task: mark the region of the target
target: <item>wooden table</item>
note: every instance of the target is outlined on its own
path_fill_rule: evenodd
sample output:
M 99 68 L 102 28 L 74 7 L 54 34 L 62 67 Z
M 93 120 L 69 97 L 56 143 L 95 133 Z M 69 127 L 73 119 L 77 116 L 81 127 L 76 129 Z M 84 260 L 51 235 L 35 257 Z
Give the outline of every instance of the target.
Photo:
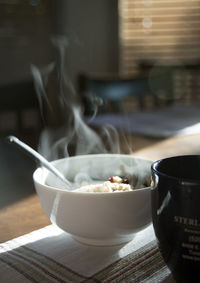
M 50 224 L 49 220 L 42 210 L 38 197 L 34 194 L 31 196 L 4 208 L 0 212 L 0 242 L 4 242 L 11 239 L 30 232 L 43 227 Z M 132 148 L 136 150 L 131 154 L 138 156 L 149 159 L 154 160 L 175 155 L 192 154 L 200 154 L 200 134 L 195 135 L 191 135 L 176 137 L 171 138 L 160 141 L 137 136 L 131 136 L 132 144 Z

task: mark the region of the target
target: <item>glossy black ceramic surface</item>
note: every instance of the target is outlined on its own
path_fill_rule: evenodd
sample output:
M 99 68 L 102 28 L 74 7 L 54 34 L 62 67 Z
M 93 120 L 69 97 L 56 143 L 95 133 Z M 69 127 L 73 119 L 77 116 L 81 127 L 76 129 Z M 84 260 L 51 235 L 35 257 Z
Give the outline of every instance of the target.
M 174 277 L 177 282 L 200 282 L 200 198 L 200 155 L 196 155 L 194 156 L 181 156 L 168 158 L 155 162 L 152 166 L 152 188 L 151 192 L 152 204 L 152 216 L 155 233 L 157 238 L 160 250 L 166 263 L 172 272 Z

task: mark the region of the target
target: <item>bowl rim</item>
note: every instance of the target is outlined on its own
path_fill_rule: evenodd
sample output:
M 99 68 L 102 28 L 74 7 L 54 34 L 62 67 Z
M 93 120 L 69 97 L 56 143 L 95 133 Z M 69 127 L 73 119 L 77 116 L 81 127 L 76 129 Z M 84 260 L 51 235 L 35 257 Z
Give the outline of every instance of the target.
M 133 191 L 120 191 L 115 193 L 111 192 L 84 192 L 80 192 L 70 191 L 66 189 L 59 188 L 49 185 L 45 184 L 45 182 L 39 182 L 37 176 L 41 170 L 46 170 L 48 173 L 48 170 L 42 166 L 39 166 L 33 173 L 33 181 L 39 185 L 45 190 L 51 191 L 55 191 L 70 194 L 75 194 L 85 196 L 89 195 L 94 196 L 102 196 L 107 195 L 118 196 L 122 194 L 124 195 L 136 193 L 140 191 L 150 190 L 150 186 L 142 188 L 131 190 Z M 53 164 L 61 163 L 63 161 L 67 159 L 74 159 L 72 160 L 79 159 L 84 159 L 85 157 L 90 158 L 98 157 L 100 158 L 113 156 L 117 158 L 119 157 L 132 159 L 132 158 L 149 162 L 151 162 L 150 167 L 151 170 L 151 165 L 153 162 L 152 160 L 137 156 L 126 154 L 105 153 L 101 154 L 95 154 L 79 155 L 61 158 L 62 159 L 57 159 L 50 162 Z M 45 179 L 46 181 L 46 177 L 45 175 Z

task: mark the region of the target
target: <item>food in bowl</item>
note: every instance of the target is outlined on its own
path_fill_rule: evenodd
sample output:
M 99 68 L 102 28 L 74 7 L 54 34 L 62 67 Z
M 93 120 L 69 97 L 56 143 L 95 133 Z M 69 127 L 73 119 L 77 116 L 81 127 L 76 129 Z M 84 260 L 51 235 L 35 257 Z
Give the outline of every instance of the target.
M 150 182 L 151 170 L 152 161 L 134 157 L 130 155 L 110 154 L 93 154 L 65 158 L 52 162 L 72 183 L 77 182 L 79 186 L 86 176 L 91 177 L 87 179 L 88 183 L 97 181 L 102 183 L 110 178 L 110 176 L 123 176 L 128 178 L 131 186 L 134 184 L 134 189 L 126 191 L 119 191 L 116 193 L 111 192 L 87 193 L 80 191 L 68 191 L 60 186 L 56 177 L 46 169 L 41 167 L 36 170 L 33 175 L 34 184 L 43 209 L 51 221 L 63 230 L 71 235 L 75 239 L 83 243 L 91 245 L 113 245 L 125 243 L 133 239 L 135 234 L 151 224 L 151 213 L 150 186 L 146 186 L 147 180 Z
M 128 182 L 128 179 L 124 179 L 118 176 L 114 176 L 107 179 L 109 180 L 102 183 L 96 184 L 88 184 L 80 187 L 80 188 L 73 190 L 76 192 L 97 192 L 95 193 L 104 192 L 117 192 L 130 191 L 134 189 Z

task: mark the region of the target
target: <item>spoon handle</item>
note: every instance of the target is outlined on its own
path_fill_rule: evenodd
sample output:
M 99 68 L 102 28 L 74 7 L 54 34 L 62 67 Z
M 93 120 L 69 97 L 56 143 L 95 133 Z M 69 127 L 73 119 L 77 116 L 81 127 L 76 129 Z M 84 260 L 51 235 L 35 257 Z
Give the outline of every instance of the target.
M 23 142 L 18 139 L 17 137 L 13 136 L 9 136 L 8 135 L 7 140 L 9 143 L 13 143 L 24 150 L 24 151 L 29 153 L 31 157 L 38 161 L 45 167 L 59 178 L 69 187 L 72 187 L 72 185 L 56 168 L 41 155 L 36 151 L 32 148 Z

